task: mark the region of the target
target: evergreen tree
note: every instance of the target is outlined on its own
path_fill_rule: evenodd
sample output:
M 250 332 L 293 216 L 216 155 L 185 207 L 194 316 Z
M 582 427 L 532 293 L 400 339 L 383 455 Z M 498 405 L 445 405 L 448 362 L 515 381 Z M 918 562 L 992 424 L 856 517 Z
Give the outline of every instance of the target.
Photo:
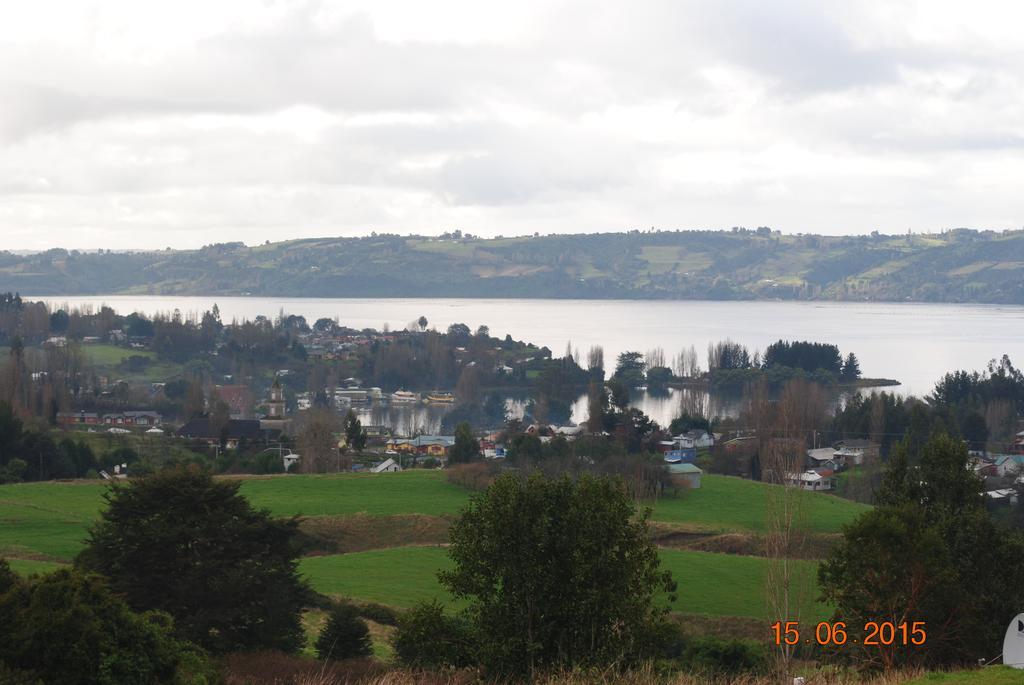
M 346 416 L 344 428 L 348 447 L 358 452 L 363 450 L 366 445 L 368 437 L 366 432 L 362 427 L 361 423 L 353 410 L 349 409 Z
M 315 644 L 318 657 L 323 660 L 339 660 L 370 655 L 372 650 L 368 627 L 355 608 L 349 603 L 339 603 L 331 610 L 326 624 Z
M 177 635 L 216 652 L 266 648 L 294 651 L 305 642 L 300 617 L 311 592 L 297 573 L 297 519 L 273 520 L 266 511 L 255 510 L 239 492 L 240 481 L 214 480 L 210 473 L 193 466 L 167 470 L 111 488 L 104 496 L 108 506 L 90 532 L 86 549 L 79 555 L 75 565 L 106 575 L 112 589 L 137 610 L 160 610 L 173 616 Z
M 450 451 L 448 460 L 450 464 L 468 463 L 477 459 L 480 457 L 479 442 L 473 434 L 471 427 L 466 421 L 458 424 L 455 430 L 455 441 Z
M 850 352 L 843 363 L 841 373 L 841 377 L 844 381 L 849 382 L 855 381 L 861 377 L 861 372 L 858 360 L 854 353 Z

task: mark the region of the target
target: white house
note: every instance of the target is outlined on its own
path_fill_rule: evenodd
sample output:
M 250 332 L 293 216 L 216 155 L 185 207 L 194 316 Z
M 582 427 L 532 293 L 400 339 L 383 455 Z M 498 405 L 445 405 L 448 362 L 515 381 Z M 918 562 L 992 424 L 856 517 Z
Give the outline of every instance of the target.
M 809 470 L 802 473 L 793 473 L 787 474 L 787 482 L 791 485 L 797 486 L 805 490 L 816 491 L 825 491 L 835 489 L 836 481 L 834 477 L 830 476 L 824 476 L 814 471 Z
M 398 472 L 402 470 L 402 467 L 392 458 L 388 458 L 388 459 L 374 466 L 370 469 L 371 473 Z
M 713 447 L 715 440 L 713 435 L 704 430 L 694 429 L 673 437 L 673 441 L 678 449 L 707 448 Z

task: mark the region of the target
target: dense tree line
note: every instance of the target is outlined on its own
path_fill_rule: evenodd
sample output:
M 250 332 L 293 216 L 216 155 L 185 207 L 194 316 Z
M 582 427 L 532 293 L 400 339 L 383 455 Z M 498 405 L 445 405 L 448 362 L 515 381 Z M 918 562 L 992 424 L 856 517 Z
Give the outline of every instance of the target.
M 818 571 L 824 598 L 837 606 L 835 619 L 845 621 L 856 643 L 842 654 L 868 666 L 889 668 L 911 665 L 933 667 L 975 664 L 995 657 L 1005 626 L 1024 601 L 1024 538 L 1021 533 L 999 528 L 985 509 L 980 480 L 969 468 L 967 450 L 963 443 L 940 433 L 922 446 L 914 457 L 907 444 L 899 444 L 890 458 L 878 495 L 876 508 L 864 514 L 844 531 L 843 539 Z M 902 623 L 923 622 L 928 638 L 921 645 L 864 645 L 863 628 L 868 621 Z

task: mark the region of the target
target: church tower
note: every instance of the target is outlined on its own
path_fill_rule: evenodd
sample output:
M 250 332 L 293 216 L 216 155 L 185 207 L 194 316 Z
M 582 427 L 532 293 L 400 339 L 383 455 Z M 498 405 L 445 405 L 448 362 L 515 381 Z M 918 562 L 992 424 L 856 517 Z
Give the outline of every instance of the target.
M 285 417 L 285 405 L 284 394 L 279 377 L 275 377 L 275 379 L 270 390 L 269 399 L 266 404 L 268 410 L 267 415 L 267 419 L 274 420 L 283 420 Z

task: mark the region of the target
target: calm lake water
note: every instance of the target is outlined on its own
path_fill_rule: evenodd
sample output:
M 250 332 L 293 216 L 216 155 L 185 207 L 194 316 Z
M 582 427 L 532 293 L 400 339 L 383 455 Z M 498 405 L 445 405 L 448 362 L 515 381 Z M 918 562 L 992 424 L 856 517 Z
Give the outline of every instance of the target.
M 492 335 L 511 337 L 549 347 L 556 356 L 561 356 L 569 342 L 584 355 L 591 345 L 603 345 L 606 367 L 613 367 L 618 352 L 663 347 L 668 361 L 681 349 L 694 345 L 704 366 L 707 344 L 728 338 L 761 351 L 777 339 L 820 341 L 836 344 L 843 353 L 855 352 L 865 376 L 898 379 L 902 385 L 891 389 L 904 394 L 925 395 L 945 372 L 956 369 L 981 369 L 991 359 L 1007 354 L 1019 365 L 1024 363 L 1024 306 L 900 303 L 569 300 L 272 298 L 242 297 L 91 296 L 87 297 L 36 297 L 57 305 L 107 305 L 118 311 L 203 313 L 217 303 L 224 321 L 285 313 L 305 316 L 310 323 L 321 317 L 337 317 L 341 324 L 355 328 L 403 328 L 423 314 L 431 327 L 442 329 L 453 323 L 489 326 Z M 675 393 L 668 398 L 637 397 L 637 404 L 660 422 L 670 419 L 680 402 Z M 439 418 L 423 412 L 422 428 L 432 429 Z

